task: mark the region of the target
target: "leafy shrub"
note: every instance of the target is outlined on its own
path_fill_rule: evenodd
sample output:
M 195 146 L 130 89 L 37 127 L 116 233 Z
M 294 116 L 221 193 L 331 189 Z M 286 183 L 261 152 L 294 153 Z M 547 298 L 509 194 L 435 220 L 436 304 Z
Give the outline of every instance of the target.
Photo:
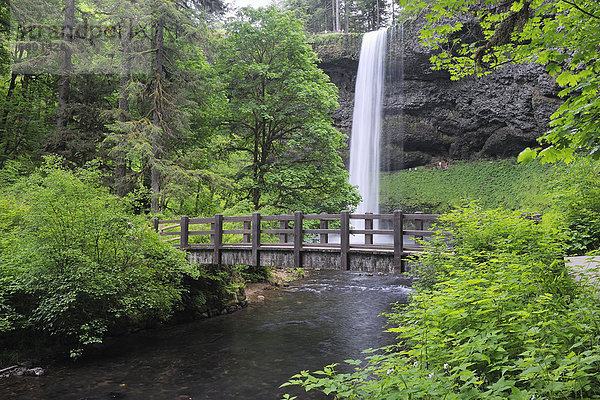
M 241 265 L 236 265 L 236 269 L 246 283 L 268 282 L 271 279 L 272 275 L 270 267 L 261 266 Z
M 4 332 L 12 331 L 16 326 L 16 323 L 21 317 L 14 308 L 10 300 L 10 293 L 15 284 L 15 273 L 11 266 L 2 261 L 1 255 L 5 254 L 9 254 L 18 243 L 18 228 L 22 225 L 25 213 L 27 208 L 7 193 L 0 196 L 0 335 Z
M 560 217 L 559 224 L 566 236 L 566 253 L 576 255 L 584 254 L 589 251 L 600 249 L 600 181 L 598 177 L 600 173 L 600 164 L 596 161 L 585 158 L 579 158 L 574 162 L 558 177 L 554 181 L 552 186 L 553 192 L 552 199 L 554 208 Z
M 2 253 L 2 279 L 11 279 L 10 293 L 4 293 L 3 299 L 20 315 L 19 328 L 40 332 L 76 346 L 73 355 L 79 355 L 83 345 L 100 342 L 107 333 L 165 320 L 179 303 L 183 289 L 182 280 L 186 275 L 197 276 L 197 271 L 186 262 L 184 254 L 161 241 L 160 237 L 150 229 L 148 221 L 142 217 L 133 217 L 127 214 L 127 206 L 95 183 L 98 174 L 93 170 L 83 170 L 73 173 L 54 166 L 48 166 L 13 187 L 13 198 L 23 200 L 12 208 L 23 213 L 22 218 L 11 232 L 16 238 Z
M 597 321 L 600 311 L 597 295 L 585 287 L 576 286 L 566 273 L 558 236 L 544 225 L 524 220 L 517 214 L 470 207 L 444 217 L 442 227 L 454 237 L 452 249 L 442 244 L 448 239 L 441 240 L 423 256 L 417 275 L 422 276 L 424 265 L 428 268 L 425 275 L 430 277 L 432 269 L 438 278 L 419 285 L 409 305 L 389 315 L 391 322 L 397 326 L 389 330 L 398 334 L 399 344 L 369 357 L 366 361 L 349 360 L 356 370 L 349 373 L 337 373 L 334 365 L 313 373 L 303 371 L 287 382 L 333 394 L 336 398 L 365 399 L 547 399 L 600 398 L 600 326 Z
M 26 207 L 11 196 L 4 195 L 0 197 L 0 254 L 1 254 L 12 246 L 15 242 L 17 229 L 22 223 L 26 209 Z
M 241 289 L 244 285 L 244 281 L 237 269 L 230 266 L 223 265 L 219 266 L 215 265 L 203 265 L 197 277 L 191 278 L 185 280 L 186 293 L 183 297 L 183 307 L 176 317 L 180 321 L 186 321 L 191 319 L 200 318 L 207 315 L 214 315 L 231 306 L 236 306 L 240 301 Z

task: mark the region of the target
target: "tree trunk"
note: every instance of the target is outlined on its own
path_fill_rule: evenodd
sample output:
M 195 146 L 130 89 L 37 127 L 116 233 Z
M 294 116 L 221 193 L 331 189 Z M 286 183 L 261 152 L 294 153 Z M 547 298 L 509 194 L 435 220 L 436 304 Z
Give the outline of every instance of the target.
M 16 85 L 17 73 L 11 73 L 11 78 L 6 96 L 5 105 L 5 109 L 4 109 L 0 128 L 3 133 L 4 139 L 6 140 L 2 156 L 0 158 L 0 169 L 4 168 L 5 163 L 11 153 L 15 150 L 13 147 L 12 151 L 10 147 L 11 141 L 9 135 L 8 122 L 8 118 L 11 105 L 12 95 Z
M 349 32 L 349 14 L 350 12 L 348 4 L 348 0 L 345 0 L 344 3 L 345 22 L 345 33 L 348 34 Z
M 17 151 L 18 141 L 18 137 L 15 137 L 15 144 L 11 150 L 11 141 L 9 135 L 8 119 L 12 106 L 12 97 L 16 86 L 18 75 L 13 71 L 11 74 L 11 78 L 5 100 L 4 108 L 0 124 L 0 132 L 2 132 L 5 139 L 6 140 L 3 154 L 0 158 L 0 169 L 4 168 L 5 164 L 10 154 Z M 14 57 L 13 62 L 17 63 L 21 62 L 22 56 L 24 51 L 22 46 L 15 46 L 13 57 Z M 20 26 L 17 28 L 16 41 L 23 40 L 25 35 L 25 29 Z
M 69 97 L 70 81 L 70 77 L 72 70 L 72 50 L 70 46 L 73 40 L 74 19 L 75 7 L 75 0 L 65 0 L 65 5 L 64 12 L 65 18 L 63 30 L 63 44 L 62 42 L 63 55 L 60 74 L 58 103 L 56 123 L 58 131 L 65 128 L 67 119 L 66 113 Z
M 6 150 L 10 146 L 8 145 L 10 141 L 8 137 L 9 133 L 8 126 L 8 119 L 11 107 L 12 97 L 14 90 L 16 87 L 16 82 L 18 75 L 14 72 L 12 72 L 10 81 L 7 93 L 5 99 L 5 106 L 2 117 L 0 125 L 0 129 L 4 132 L 4 136 L 6 140 Z
M 332 22 L 332 32 L 335 32 L 336 30 L 336 19 L 335 15 L 336 11 L 335 6 L 335 0 L 331 0 Z
M 156 48 L 155 67 L 154 98 L 153 127 L 151 135 L 152 147 L 151 176 L 151 181 L 152 199 L 151 203 L 152 211 L 156 213 L 160 208 L 160 172 L 158 167 L 160 148 L 159 144 L 160 136 L 159 132 L 162 130 L 162 97 L 161 93 L 162 89 L 163 64 L 164 60 L 164 18 L 160 17 L 157 23 L 155 35 Z
M 324 16 L 324 30 L 327 31 L 328 29 L 328 25 L 327 17 L 328 13 L 327 8 L 328 8 L 327 4 L 327 0 L 325 0 L 323 16 Z
M 254 184 L 251 190 L 251 200 L 256 211 L 260 208 L 260 199 L 261 195 L 260 188 L 260 158 L 260 125 L 258 121 L 255 121 L 254 133 L 253 154 L 253 180 Z
M 341 31 L 340 18 L 340 0 L 335 0 L 335 14 L 336 28 L 336 32 L 340 32 Z
M 120 69 L 119 103 L 118 102 L 119 114 L 118 120 L 125 123 L 128 119 L 129 109 L 129 91 L 131 68 L 131 41 L 133 36 L 132 31 L 132 21 L 128 18 L 121 40 L 121 49 L 122 55 Z M 124 143 L 124 139 L 120 139 L 115 154 L 115 191 L 118 196 L 122 196 L 126 195 L 127 191 L 126 173 L 127 171 L 125 155 L 123 149 Z

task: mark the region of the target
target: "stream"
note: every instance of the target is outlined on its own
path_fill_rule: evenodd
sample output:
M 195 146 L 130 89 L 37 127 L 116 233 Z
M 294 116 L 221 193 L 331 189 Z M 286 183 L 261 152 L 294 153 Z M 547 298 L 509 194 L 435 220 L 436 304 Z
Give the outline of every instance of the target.
M 324 395 L 293 386 L 279 389 L 280 385 L 301 370 L 317 370 L 328 364 L 349 359 L 363 358 L 362 350 L 394 343 L 394 335 L 384 332 L 385 320 L 381 313 L 390 311 L 392 302 L 406 302 L 411 291 L 407 278 L 393 275 L 369 276 L 363 273 L 335 271 L 312 272 L 309 278 L 292 283 L 290 287 L 265 293 L 265 302 L 255 303 L 235 313 L 185 324 L 140 332 L 114 341 L 102 354 L 78 362 L 52 366 L 43 377 L 11 377 L 0 381 L 0 399 L 35 399 L 86 400 L 123 399 L 150 400 L 230 399 L 277 400 L 285 393 L 297 395 L 299 399 L 323 399 Z

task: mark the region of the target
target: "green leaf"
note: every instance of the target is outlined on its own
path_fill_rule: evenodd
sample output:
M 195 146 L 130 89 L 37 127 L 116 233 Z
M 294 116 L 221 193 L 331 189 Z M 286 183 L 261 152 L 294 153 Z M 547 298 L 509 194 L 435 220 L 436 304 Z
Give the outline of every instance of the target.
M 538 154 L 538 150 L 532 149 L 528 147 L 527 148 L 520 152 L 517 158 L 518 162 L 524 163 L 526 162 L 530 162 L 537 158 Z
M 520 1 L 514 2 L 511 7 L 511 11 L 517 13 L 515 12 L 519 12 L 522 9 L 524 5 L 522 0 Z

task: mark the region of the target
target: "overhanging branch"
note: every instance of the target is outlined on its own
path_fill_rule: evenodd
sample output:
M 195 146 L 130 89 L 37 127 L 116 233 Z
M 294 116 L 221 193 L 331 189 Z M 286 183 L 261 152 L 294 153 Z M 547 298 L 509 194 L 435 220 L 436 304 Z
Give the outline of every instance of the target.
M 598 16 L 584 9 L 583 8 L 572 1 L 568 0 L 559 0 L 561 1 L 572 6 L 584 14 L 596 19 L 600 19 L 600 16 Z

